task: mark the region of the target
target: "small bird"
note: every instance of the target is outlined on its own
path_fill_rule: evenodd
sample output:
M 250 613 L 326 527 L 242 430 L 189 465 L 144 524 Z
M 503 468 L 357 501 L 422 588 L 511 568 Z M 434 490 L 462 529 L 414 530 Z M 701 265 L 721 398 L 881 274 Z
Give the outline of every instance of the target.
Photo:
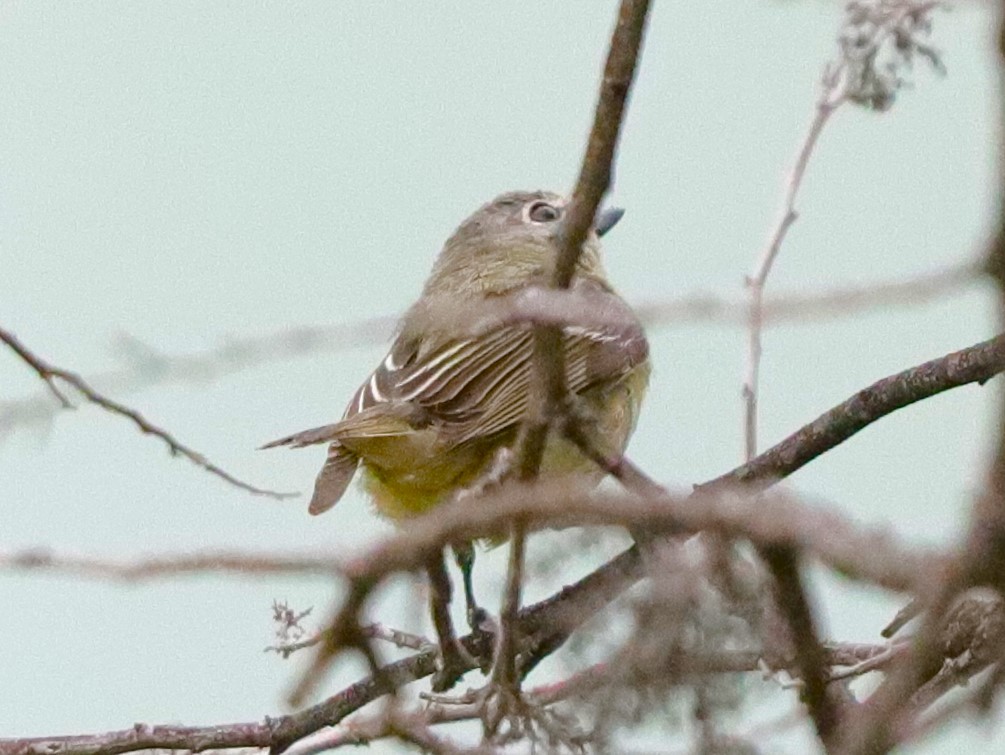
M 558 252 L 557 240 L 568 200 L 550 191 L 519 191 L 502 194 L 469 216 L 445 243 L 419 298 L 401 320 L 390 352 L 353 395 L 340 421 L 275 440 L 262 448 L 329 443 L 327 459 L 317 478 L 308 511 L 320 515 L 338 503 L 358 469 L 378 512 L 399 522 L 461 495 L 489 474 L 501 451 L 512 448 L 530 403 L 533 378 L 533 334 L 530 326 L 510 325 L 472 335 L 469 324 L 494 301 L 534 286 L 546 286 Z M 564 326 L 563 335 L 567 387 L 591 423 L 600 448 L 606 453 L 621 454 L 635 426 L 650 372 L 647 341 L 630 308 L 610 287 L 601 263 L 599 239 L 619 221 L 624 211 L 612 208 L 600 212 L 584 246 L 570 288 L 636 324 L 628 333 L 613 328 Z M 433 620 L 441 640 L 442 663 L 447 667 L 457 660 L 455 645 L 443 644 L 444 634 L 454 635 L 449 615 L 450 586 L 441 555 L 427 567 L 433 586 Z M 600 478 L 599 470 L 571 443 L 557 436 L 548 441 L 541 474 L 588 472 Z M 469 544 L 455 544 L 454 549 L 463 573 L 469 623 L 478 624 L 470 575 L 474 552 Z M 449 669 L 439 687 L 452 685 Z

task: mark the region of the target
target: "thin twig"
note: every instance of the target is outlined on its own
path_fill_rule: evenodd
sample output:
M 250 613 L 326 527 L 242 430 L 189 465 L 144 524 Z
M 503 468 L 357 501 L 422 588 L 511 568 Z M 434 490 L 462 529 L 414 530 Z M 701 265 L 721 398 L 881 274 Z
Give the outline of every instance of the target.
M 303 639 L 293 641 L 283 642 L 268 646 L 263 649 L 263 652 L 274 652 L 286 659 L 296 652 L 319 644 L 323 638 L 322 634 L 317 633 L 305 636 Z
M 436 648 L 436 643 L 424 636 L 388 627 L 379 623 L 373 623 L 362 627 L 363 634 L 368 638 L 381 640 L 392 644 L 399 648 L 423 651 Z
M 64 409 L 71 409 L 76 408 L 60 390 L 56 383 L 57 371 L 27 349 L 13 333 L 0 328 L 0 340 L 7 344 L 23 361 L 29 365 L 46 384 L 49 391 Z
M 906 650 L 908 644 L 903 641 L 896 641 L 884 646 L 863 646 L 866 648 L 865 657 L 838 671 L 831 671 L 828 677 L 828 681 L 839 681 L 849 679 L 887 667 L 895 658 Z M 854 650 L 856 646 L 850 646 Z
M 234 486 L 256 495 L 260 495 L 276 499 L 283 499 L 299 495 L 295 493 L 282 493 L 253 486 L 236 478 L 211 462 L 203 455 L 178 441 L 166 431 L 152 424 L 138 412 L 97 392 L 77 374 L 54 366 L 34 354 L 24 346 L 14 334 L 0 328 L 0 340 L 6 344 L 45 381 L 49 388 L 66 407 L 72 406 L 56 386 L 56 380 L 69 384 L 88 401 L 111 413 L 127 418 L 144 434 L 149 434 L 161 439 L 167 446 L 171 455 L 184 457 L 201 468 Z
M 800 146 L 795 163 L 787 179 L 782 209 L 777 222 L 747 281 L 749 301 L 748 318 L 748 352 L 743 388 L 745 457 L 748 461 L 756 454 L 758 445 L 758 398 L 760 365 L 762 353 L 763 294 L 766 281 L 790 227 L 798 218 L 796 202 L 809 162 L 823 130 L 835 112 L 844 104 L 850 102 L 878 109 L 889 108 L 903 83 L 896 66 L 910 67 L 912 56 L 924 54 L 937 70 L 941 70 L 941 62 L 931 47 L 915 38 L 919 31 L 924 33 L 928 27 L 926 16 L 941 3 L 908 1 L 904 2 L 848 3 L 846 27 L 852 38 L 840 37 L 840 56 L 825 67 L 815 115 Z M 897 59 L 881 72 L 876 70 L 880 50 L 892 39 Z
M 401 630 L 387 627 L 379 623 L 373 623 L 362 627 L 362 634 L 367 638 L 385 641 L 399 648 L 419 651 L 436 650 L 436 644 L 426 637 Z M 296 651 L 315 646 L 322 641 L 323 637 L 322 633 L 315 633 L 298 640 L 265 647 L 264 652 L 274 652 L 286 658 Z
M 847 100 L 843 88 L 844 80 L 844 64 L 827 71 L 823 80 L 823 90 L 817 103 L 815 116 L 799 148 L 794 165 L 787 178 L 782 210 L 778 221 L 746 282 L 749 297 L 748 310 L 748 349 L 746 371 L 743 387 L 743 395 L 745 404 L 744 421 L 745 460 L 749 461 L 757 454 L 759 376 L 762 351 L 761 335 L 764 321 L 763 296 L 767 278 L 780 251 L 788 230 L 797 219 L 796 201 L 811 157 L 823 130 L 836 110 Z

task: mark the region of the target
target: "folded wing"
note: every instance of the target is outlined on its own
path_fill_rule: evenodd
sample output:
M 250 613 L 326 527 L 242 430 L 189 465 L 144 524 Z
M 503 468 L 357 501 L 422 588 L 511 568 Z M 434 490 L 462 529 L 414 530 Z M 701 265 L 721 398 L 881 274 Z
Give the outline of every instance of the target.
M 446 449 L 513 428 L 523 419 L 529 403 L 532 377 L 533 333 L 526 326 L 508 326 L 477 337 L 449 339 L 431 348 L 417 339 L 399 337 L 382 363 L 356 391 L 339 423 L 309 430 L 267 444 L 264 448 L 286 445 L 297 447 L 331 441 L 327 460 L 317 479 L 309 511 L 316 514 L 331 508 L 342 497 L 361 459 L 341 442 L 401 434 L 434 424 Z M 596 288 L 597 306 L 613 313 L 611 326 L 565 327 L 563 340 L 567 386 L 572 393 L 580 393 L 596 385 L 620 379 L 648 357 L 648 345 L 641 327 L 626 304 L 611 292 Z M 395 421 L 384 421 L 391 414 Z

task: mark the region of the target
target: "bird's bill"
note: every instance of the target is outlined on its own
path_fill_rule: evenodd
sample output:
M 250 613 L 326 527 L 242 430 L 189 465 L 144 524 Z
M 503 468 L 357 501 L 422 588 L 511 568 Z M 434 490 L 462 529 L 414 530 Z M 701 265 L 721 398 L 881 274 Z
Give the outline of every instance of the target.
M 624 215 L 625 211 L 623 208 L 612 207 L 603 209 L 599 212 L 596 218 L 595 229 L 598 236 L 602 237 L 616 225 Z

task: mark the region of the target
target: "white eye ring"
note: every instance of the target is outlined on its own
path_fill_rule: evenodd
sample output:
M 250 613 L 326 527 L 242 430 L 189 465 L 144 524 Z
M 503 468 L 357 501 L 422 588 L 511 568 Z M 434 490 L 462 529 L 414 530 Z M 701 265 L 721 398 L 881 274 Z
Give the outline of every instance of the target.
M 547 202 L 542 201 L 538 201 L 529 206 L 527 216 L 530 221 L 537 223 L 546 223 L 556 221 L 561 217 L 562 211 L 561 209 Z

